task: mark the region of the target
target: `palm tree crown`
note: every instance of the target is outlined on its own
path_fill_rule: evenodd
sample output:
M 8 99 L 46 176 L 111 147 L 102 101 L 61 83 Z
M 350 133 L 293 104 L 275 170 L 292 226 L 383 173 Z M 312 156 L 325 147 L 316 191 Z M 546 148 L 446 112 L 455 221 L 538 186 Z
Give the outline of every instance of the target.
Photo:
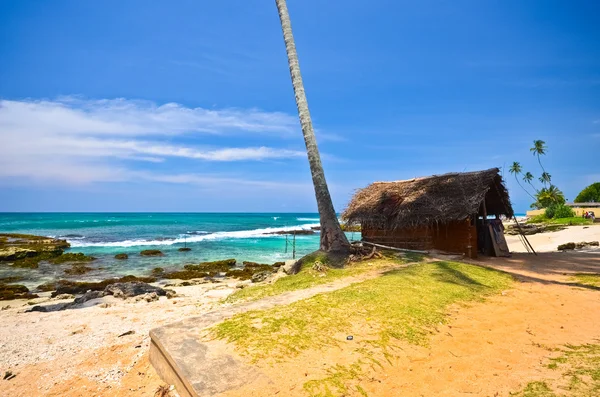
M 530 172 L 526 172 L 523 177 L 523 181 L 525 181 L 527 183 L 531 184 L 531 182 L 534 178 L 534 177 Z
M 522 172 L 522 167 L 520 163 L 518 162 L 513 162 L 509 169 L 509 172 L 512 174 L 518 175 L 519 174 Z

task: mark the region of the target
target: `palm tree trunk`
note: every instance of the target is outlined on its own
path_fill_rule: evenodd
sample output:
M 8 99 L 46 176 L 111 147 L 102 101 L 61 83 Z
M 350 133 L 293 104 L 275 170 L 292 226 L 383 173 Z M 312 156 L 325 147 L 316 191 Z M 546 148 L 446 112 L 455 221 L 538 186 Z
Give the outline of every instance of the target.
M 545 173 L 546 172 L 541 162 L 540 156 L 538 152 L 537 154 L 537 159 L 539 164 L 542 169 L 543 173 Z
M 301 75 L 298 58 L 292 31 L 290 18 L 285 0 L 276 0 L 284 38 L 292 82 L 302 130 L 306 147 L 315 193 L 320 219 L 321 228 L 320 249 L 329 252 L 349 252 L 350 246 L 348 241 L 340 226 L 330 195 L 326 181 L 317 145 Z

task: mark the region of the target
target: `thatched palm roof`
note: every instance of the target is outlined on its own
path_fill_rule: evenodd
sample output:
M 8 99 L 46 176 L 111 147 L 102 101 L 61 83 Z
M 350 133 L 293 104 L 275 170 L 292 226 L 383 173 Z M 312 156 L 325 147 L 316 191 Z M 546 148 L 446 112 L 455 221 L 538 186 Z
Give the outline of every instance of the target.
M 473 172 L 452 173 L 392 182 L 375 182 L 357 192 L 342 215 L 342 219 L 351 224 L 361 223 L 365 226 L 393 229 L 404 227 L 439 224 L 457 220 L 463 220 L 479 212 L 481 204 L 485 197 L 487 213 L 491 215 L 499 215 L 514 216 L 508 193 L 497 168 Z

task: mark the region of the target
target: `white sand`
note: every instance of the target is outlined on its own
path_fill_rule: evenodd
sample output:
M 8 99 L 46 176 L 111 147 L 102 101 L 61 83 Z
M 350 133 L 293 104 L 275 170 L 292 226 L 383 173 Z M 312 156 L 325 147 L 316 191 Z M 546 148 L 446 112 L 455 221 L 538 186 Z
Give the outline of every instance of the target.
M 581 242 L 600 241 L 600 224 L 586 226 L 568 226 L 566 229 L 554 232 L 542 233 L 526 236 L 533 247 L 537 252 L 556 252 L 559 245 L 571 242 L 577 243 Z M 506 239 L 511 252 L 527 252 L 518 235 L 513 236 L 507 235 Z

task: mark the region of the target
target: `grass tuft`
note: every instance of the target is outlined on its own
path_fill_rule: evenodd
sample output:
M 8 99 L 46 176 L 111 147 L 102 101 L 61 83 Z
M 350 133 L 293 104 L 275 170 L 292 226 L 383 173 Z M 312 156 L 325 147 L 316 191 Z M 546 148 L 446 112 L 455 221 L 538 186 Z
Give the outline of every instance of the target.
M 559 396 L 552 391 L 561 389 L 561 396 L 600 396 L 600 344 L 585 344 L 583 345 L 566 345 L 559 357 L 550 359 L 551 362 L 546 367 L 561 372 L 561 376 L 557 379 L 542 381 L 538 381 L 529 383 L 524 390 L 516 393 L 511 393 L 511 396 L 522 397 L 550 397 Z
M 578 273 L 573 276 L 573 280 L 581 284 L 593 286 L 598 287 L 600 287 L 600 274 L 586 273 Z

